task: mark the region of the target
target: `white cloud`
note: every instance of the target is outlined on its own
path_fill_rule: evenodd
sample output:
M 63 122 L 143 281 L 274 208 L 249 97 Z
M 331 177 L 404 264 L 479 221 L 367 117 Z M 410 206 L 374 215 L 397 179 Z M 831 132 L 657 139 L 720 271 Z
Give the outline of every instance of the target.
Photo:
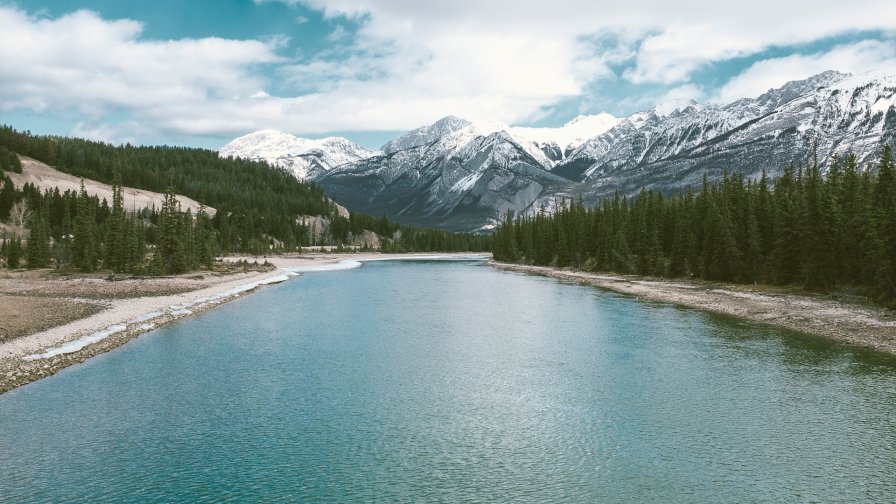
M 896 18 L 884 14 L 893 10 L 890 0 L 866 0 L 862 2 L 836 2 L 759 0 L 708 5 L 704 0 L 609 2 L 605 1 L 557 0 L 550 2 L 520 2 L 513 0 L 455 0 L 451 2 L 423 2 L 408 0 L 284 0 L 292 4 L 302 4 L 321 11 L 329 18 L 343 17 L 365 20 L 363 31 L 369 41 L 398 38 L 426 46 L 431 34 L 446 33 L 469 39 L 510 33 L 557 45 L 560 40 L 568 44 L 578 37 L 602 33 L 624 33 L 635 58 L 635 66 L 625 76 L 635 83 L 650 82 L 671 83 L 685 81 L 693 71 L 708 63 L 756 53 L 770 47 L 805 43 L 835 35 L 871 30 L 896 31 Z M 474 59 L 492 50 L 484 43 L 478 52 L 469 56 Z M 569 60 L 568 55 L 554 53 L 554 61 Z
M 727 103 L 743 97 L 755 97 L 773 88 L 779 87 L 788 81 L 797 80 L 832 69 L 849 73 L 860 73 L 871 70 L 889 70 L 896 71 L 896 45 L 878 41 L 863 41 L 851 44 L 837 46 L 828 51 L 805 55 L 799 54 L 759 61 L 755 63 L 725 84 L 714 97 L 713 101 Z
M 167 111 L 192 104 L 195 112 L 206 113 L 202 108 L 223 100 L 249 95 L 263 87 L 263 81 L 252 72 L 255 65 L 280 61 L 274 50 L 283 43 L 278 36 L 268 42 L 227 40 L 218 38 L 189 39 L 166 41 L 141 41 L 142 24 L 131 20 L 108 21 L 89 11 L 80 11 L 54 19 L 34 17 L 14 8 L 0 6 L 0 111 L 27 110 L 36 111 L 74 111 L 88 121 L 98 122 L 107 114 L 123 109 L 133 114 L 136 121 L 154 121 L 157 128 L 166 128 L 171 118 Z
M 337 25 L 333 31 L 325 39 L 330 42 L 336 42 L 341 41 L 348 38 L 349 34 L 347 30 L 341 25 Z
M 710 63 L 755 54 L 771 47 L 805 43 L 832 36 L 871 30 L 896 31 L 890 0 L 868 0 L 853 4 L 819 6 L 818 2 L 757 0 L 710 7 L 701 0 L 623 2 L 567 0 L 522 3 L 516 0 L 429 2 L 414 0 L 286 0 L 316 10 L 336 24 L 326 50 L 294 59 L 277 55 L 287 46 L 285 35 L 260 41 L 212 38 L 157 41 L 143 39 L 141 23 L 129 20 L 107 20 L 84 10 L 55 19 L 29 15 L 17 8 L 0 7 L 0 110 L 75 111 L 84 117 L 78 130 L 101 138 L 112 134 L 103 116 L 124 111 L 122 138 L 154 130 L 170 135 L 230 136 L 269 127 L 307 135 L 340 130 L 407 130 L 448 114 L 518 123 L 537 117 L 559 101 L 582 96 L 595 82 L 624 78 L 636 83 L 663 83 L 673 87 L 666 98 L 701 98 L 707 91 L 689 82 L 694 71 Z M 766 85 L 776 71 L 772 63 L 752 68 L 727 85 L 720 96 L 781 84 L 781 79 Z M 817 64 L 847 70 L 850 56 L 860 56 L 869 63 L 874 50 L 866 48 L 840 58 L 818 58 Z M 815 72 L 806 58 L 788 62 L 798 78 Z M 258 90 L 284 89 L 292 85 L 293 96 L 271 96 Z M 258 70 L 258 65 L 275 67 L 276 84 Z M 619 77 L 610 69 L 627 63 L 631 67 Z M 879 53 L 889 45 L 878 41 Z
M 752 55 L 776 46 L 800 44 L 835 35 L 866 30 L 895 30 L 896 20 L 879 14 L 891 10 L 889 0 L 869 0 L 857 5 L 822 5 L 807 1 L 781 2 L 765 0 L 711 7 L 699 0 L 615 2 L 560 0 L 549 2 L 458 0 L 450 2 L 422 2 L 414 0 L 286 0 L 321 11 L 327 19 L 345 18 L 359 23 L 349 59 L 321 59 L 292 67 L 292 76 L 328 97 L 320 101 L 333 104 L 353 102 L 359 107 L 375 106 L 379 103 L 414 103 L 379 119 L 384 128 L 410 128 L 450 113 L 476 118 L 484 114 L 510 123 L 529 120 L 564 98 L 581 96 L 596 80 L 616 78 L 610 66 L 628 62 L 632 63 L 622 76 L 634 83 L 678 84 L 667 98 L 698 99 L 706 96 L 704 90 L 689 82 L 693 72 L 710 63 Z M 404 99 L 392 100 L 399 93 Z
M 686 84 L 674 88 L 664 93 L 658 102 L 681 101 L 686 101 L 690 100 L 699 101 L 703 99 L 705 93 L 701 87 L 694 84 Z

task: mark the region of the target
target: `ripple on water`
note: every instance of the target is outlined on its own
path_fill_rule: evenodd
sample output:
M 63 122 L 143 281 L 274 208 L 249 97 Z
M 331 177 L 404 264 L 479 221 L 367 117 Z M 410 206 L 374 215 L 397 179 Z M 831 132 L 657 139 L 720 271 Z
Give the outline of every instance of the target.
M 585 287 L 463 264 L 370 263 L 346 273 L 312 273 L 155 332 L 57 375 L 0 396 L 0 502 L 475 501 L 566 502 L 865 502 L 896 494 L 896 365 L 892 359 L 656 303 L 647 304 Z

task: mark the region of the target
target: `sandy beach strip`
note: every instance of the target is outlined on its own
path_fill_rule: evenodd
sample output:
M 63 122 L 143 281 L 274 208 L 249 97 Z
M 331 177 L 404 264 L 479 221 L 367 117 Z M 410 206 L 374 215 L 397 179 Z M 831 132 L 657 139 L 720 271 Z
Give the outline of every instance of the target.
M 0 393 L 49 375 L 53 374 L 66 367 L 119 346 L 140 334 L 193 314 L 199 313 L 264 285 L 286 280 L 287 276 L 281 271 L 236 273 L 222 277 L 220 282 L 197 290 L 167 295 L 137 297 L 122 299 L 103 299 L 94 301 L 104 307 L 101 311 L 83 318 L 39 332 L 0 343 Z
M 48 303 L 75 299 L 83 303 L 93 303 L 100 307 L 100 311 L 67 323 L 0 343 L 0 393 L 53 374 L 64 368 L 120 346 L 143 333 L 209 309 L 267 285 L 282 282 L 306 272 L 349 269 L 361 266 L 361 262 L 385 260 L 488 260 L 488 254 L 382 254 L 378 253 L 324 254 L 316 253 L 292 256 L 225 257 L 224 262 L 270 263 L 275 269 L 268 271 L 253 271 L 216 276 L 209 275 L 203 280 L 190 283 L 187 278 L 130 280 L 127 288 L 164 294 L 119 298 L 111 297 L 109 286 L 114 283 L 93 278 L 73 280 L 58 290 L 78 293 L 78 298 L 66 297 L 57 293 L 45 299 Z M 43 290 L 51 290 L 63 282 L 32 280 L 29 293 L 33 294 L 35 282 Z M 15 282 L 7 279 L 7 285 L 1 290 L 18 295 Z M 103 293 L 95 298 L 87 299 L 80 296 L 94 291 Z
M 600 274 L 527 265 L 512 264 L 490 261 L 489 265 L 498 269 L 539 275 L 593 286 L 650 301 L 672 304 L 740 318 L 753 322 L 831 339 L 843 343 L 866 348 L 896 356 L 896 312 L 862 301 L 844 301 L 820 295 L 779 292 L 759 286 L 718 284 L 700 281 L 647 279 L 642 277 Z

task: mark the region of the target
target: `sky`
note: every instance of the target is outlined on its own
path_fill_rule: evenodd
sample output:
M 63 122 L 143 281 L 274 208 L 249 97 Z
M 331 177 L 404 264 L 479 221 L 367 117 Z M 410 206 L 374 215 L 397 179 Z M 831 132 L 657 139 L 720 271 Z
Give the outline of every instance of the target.
M 451 114 L 473 120 L 500 120 L 516 126 L 559 126 L 578 115 L 605 112 L 621 117 L 673 99 L 722 104 L 831 69 L 851 73 L 896 69 L 896 4 L 891 0 L 709 2 L 705 1 L 497 0 L 453 0 L 445 3 L 420 0 L 41 0 L 12 2 L 0 0 L 0 123 L 39 134 L 69 135 L 116 143 L 184 145 L 216 149 L 237 136 L 268 127 L 310 138 L 339 135 L 372 149 L 406 131 Z

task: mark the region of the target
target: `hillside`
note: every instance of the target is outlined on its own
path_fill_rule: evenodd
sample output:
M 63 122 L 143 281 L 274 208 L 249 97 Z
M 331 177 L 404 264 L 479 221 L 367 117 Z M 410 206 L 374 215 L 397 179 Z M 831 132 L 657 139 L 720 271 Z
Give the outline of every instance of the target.
M 287 171 L 264 162 L 220 157 L 210 150 L 160 146 L 113 145 L 74 138 L 32 135 L 0 126 L 0 224 L 16 217 L 16 223 L 26 222 L 29 229 L 27 252 L 14 239 L 0 254 L 8 263 L 36 267 L 69 265 L 87 271 L 104 268 L 127 273 L 178 273 L 210 264 L 214 256 L 224 253 L 265 254 L 294 251 L 307 246 L 379 248 L 384 251 L 408 252 L 451 251 L 489 251 L 490 238 L 402 226 L 385 219 L 347 211 L 324 194 L 317 185 L 300 181 Z M 113 185 L 121 187 L 121 196 L 116 204 Z M 11 234 L 24 235 L 18 223 Z M 85 193 L 79 192 L 82 177 L 85 181 Z M 199 212 L 200 204 L 206 205 L 204 214 Z
M 20 155 L 22 173 L 9 172 L 7 176 L 19 190 L 28 182 L 41 191 L 57 189 L 62 193 L 69 190 L 78 192 L 82 179 L 86 192 L 90 195 L 111 203 L 113 196 L 113 189 L 111 185 L 85 178 L 83 179 L 60 171 L 36 160 Z M 135 211 L 147 208 L 161 208 L 164 201 L 164 194 L 156 192 L 128 187 L 123 187 L 123 192 L 126 210 Z M 201 203 L 182 195 L 176 195 L 176 199 L 184 211 L 189 210 L 194 214 L 199 211 Z M 205 205 L 205 211 L 211 216 L 215 215 L 216 209 Z

